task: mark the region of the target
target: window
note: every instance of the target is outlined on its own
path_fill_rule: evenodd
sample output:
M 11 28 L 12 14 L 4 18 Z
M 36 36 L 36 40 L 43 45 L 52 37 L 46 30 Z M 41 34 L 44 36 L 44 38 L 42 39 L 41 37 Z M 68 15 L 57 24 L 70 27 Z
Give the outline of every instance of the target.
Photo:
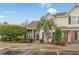
M 79 24 L 79 16 L 77 16 L 77 24 Z
M 32 32 L 29 32 L 29 39 L 32 39 Z
M 70 24 L 79 24 L 79 16 L 70 16 Z
M 27 37 L 28 39 L 32 39 L 32 32 L 28 32 Z
M 76 18 L 77 17 L 73 16 L 71 18 L 71 24 L 76 24 Z
M 77 31 L 77 40 L 79 40 L 79 31 Z

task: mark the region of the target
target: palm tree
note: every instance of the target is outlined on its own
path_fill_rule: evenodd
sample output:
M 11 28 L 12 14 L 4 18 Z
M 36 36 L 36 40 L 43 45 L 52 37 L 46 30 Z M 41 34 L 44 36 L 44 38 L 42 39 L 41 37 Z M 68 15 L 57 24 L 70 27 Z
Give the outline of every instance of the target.
M 44 30 L 44 35 L 46 36 L 46 40 L 45 38 L 46 42 L 48 39 L 48 35 L 49 31 L 50 31 L 56 28 L 56 25 L 53 20 L 54 19 L 50 19 L 44 16 L 40 18 L 42 19 L 38 22 L 37 27 L 37 29 L 38 31 L 42 29 Z

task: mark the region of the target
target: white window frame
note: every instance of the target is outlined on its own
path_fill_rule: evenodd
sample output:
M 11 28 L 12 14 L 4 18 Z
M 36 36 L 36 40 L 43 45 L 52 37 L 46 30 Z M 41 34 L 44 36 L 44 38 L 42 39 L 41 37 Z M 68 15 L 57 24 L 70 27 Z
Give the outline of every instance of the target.
M 32 39 L 32 32 L 28 32 L 27 34 L 27 38 L 30 39 Z
M 79 16 L 77 16 L 77 21 L 79 20 Z M 76 23 L 79 24 L 78 22 Z
M 75 21 L 76 23 L 74 24 L 77 24 L 77 17 L 75 16 L 71 16 L 71 24 L 73 24 L 72 21 L 72 17 L 76 17 Z
M 79 16 L 69 16 L 72 18 L 72 17 L 76 17 L 75 21 L 77 22 L 75 24 L 78 24 L 77 19 L 78 21 L 77 17 L 79 17 Z M 71 20 L 71 24 L 73 24 L 72 21 L 72 19 Z
M 79 31 L 77 31 L 77 40 L 79 40 Z

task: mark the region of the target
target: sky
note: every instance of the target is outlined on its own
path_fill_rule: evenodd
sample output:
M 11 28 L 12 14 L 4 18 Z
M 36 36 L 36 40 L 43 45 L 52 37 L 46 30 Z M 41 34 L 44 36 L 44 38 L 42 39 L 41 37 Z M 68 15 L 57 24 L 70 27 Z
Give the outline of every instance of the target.
M 41 19 L 39 18 L 46 14 L 48 13 L 57 14 L 55 13 L 67 12 L 68 11 L 76 5 L 77 4 L 67 3 L 0 3 L 0 22 L 2 23 L 6 21 L 9 23 L 14 24 L 21 24 L 22 23 L 26 20 L 29 22 L 33 21 L 37 21 Z

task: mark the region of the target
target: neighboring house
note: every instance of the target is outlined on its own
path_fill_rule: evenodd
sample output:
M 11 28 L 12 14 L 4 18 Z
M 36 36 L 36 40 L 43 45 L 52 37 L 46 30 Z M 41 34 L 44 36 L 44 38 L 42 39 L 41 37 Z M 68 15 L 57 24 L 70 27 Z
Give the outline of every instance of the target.
M 65 13 L 58 13 L 55 15 L 47 14 L 46 16 L 53 18 L 54 16 L 55 20 L 54 20 L 57 25 L 57 26 L 61 27 L 62 30 L 64 30 L 64 34 L 62 35 L 64 35 L 64 39 L 68 42 L 76 43 L 79 42 L 79 5 L 76 5 L 76 6 L 67 12 Z M 38 21 L 32 21 L 28 26 L 27 30 L 28 28 L 28 34 L 27 35 L 28 39 L 34 39 L 35 40 L 40 39 L 44 39 L 43 29 L 42 31 L 41 29 L 39 33 L 36 32 L 36 28 Z M 52 32 L 54 32 L 53 30 Z M 53 34 L 52 33 L 52 35 L 53 35 Z

